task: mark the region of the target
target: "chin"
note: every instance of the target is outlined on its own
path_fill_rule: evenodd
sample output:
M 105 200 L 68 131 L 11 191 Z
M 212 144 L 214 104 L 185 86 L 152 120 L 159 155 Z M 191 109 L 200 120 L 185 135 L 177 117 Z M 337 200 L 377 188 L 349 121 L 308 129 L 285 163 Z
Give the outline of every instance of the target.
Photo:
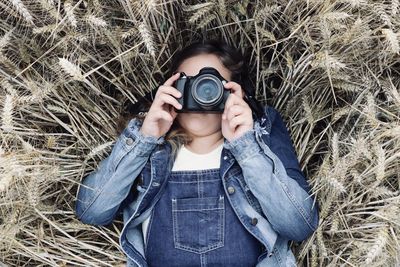
M 220 128 L 220 123 L 217 123 L 213 120 L 207 121 L 209 120 L 192 120 L 191 122 L 180 124 L 186 131 L 194 133 L 197 135 L 201 135 L 205 134 L 209 132 L 210 133 L 214 132 L 216 129 Z
M 191 112 L 186 112 L 186 114 L 190 116 L 191 115 L 201 115 L 205 116 L 209 115 L 213 115 L 213 113 L 209 113 L 196 111 L 189 111 Z

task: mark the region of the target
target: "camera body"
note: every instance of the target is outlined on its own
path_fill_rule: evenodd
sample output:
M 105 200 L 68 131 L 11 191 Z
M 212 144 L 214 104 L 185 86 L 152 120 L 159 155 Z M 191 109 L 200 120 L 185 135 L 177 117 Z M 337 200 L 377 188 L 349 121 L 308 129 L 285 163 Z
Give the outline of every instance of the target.
M 180 73 L 180 77 L 174 84 L 176 89 L 182 93 L 182 97 L 176 99 L 182 105 L 182 109 L 176 109 L 177 113 L 188 112 L 193 111 L 197 112 L 218 113 L 223 113 L 226 101 L 231 91 L 224 88 L 224 84 L 227 82 L 214 67 L 205 67 L 200 70 L 198 74 L 194 76 L 188 76 L 183 72 Z

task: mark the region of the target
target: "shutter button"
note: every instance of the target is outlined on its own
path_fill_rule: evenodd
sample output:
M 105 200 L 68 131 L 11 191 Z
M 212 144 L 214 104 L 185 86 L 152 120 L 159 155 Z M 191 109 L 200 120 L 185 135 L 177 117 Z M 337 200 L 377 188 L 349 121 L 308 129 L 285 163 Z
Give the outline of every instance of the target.
M 133 144 L 133 139 L 131 138 L 129 138 L 126 140 L 126 144 L 131 145 Z
M 229 194 L 233 194 L 235 191 L 234 187 L 230 186 L 228 188 L 228 192 Z
M 252 218 L 251 220 L 251 224 L 254 225 L 256 225 L 258 223 L 258 219 L 256 218 Z

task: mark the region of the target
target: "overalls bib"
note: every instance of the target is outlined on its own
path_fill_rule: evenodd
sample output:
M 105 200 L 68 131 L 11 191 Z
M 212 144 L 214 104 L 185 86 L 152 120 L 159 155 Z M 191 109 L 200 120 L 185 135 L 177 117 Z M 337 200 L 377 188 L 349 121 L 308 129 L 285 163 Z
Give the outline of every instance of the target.
M 258 256 L 262 253 L 261 244 L 253 235 L 248 232 L 238 219 L 225 194 L 219 172 L 219 168 L 191 170 L 179 170 L 171 171 L 163 194 L 153 209 L 148 228 L 145 255 L 149 267 L 176 266 L 182 267 L 187 266 L 237 266 L 244 267 L 256 266 Z

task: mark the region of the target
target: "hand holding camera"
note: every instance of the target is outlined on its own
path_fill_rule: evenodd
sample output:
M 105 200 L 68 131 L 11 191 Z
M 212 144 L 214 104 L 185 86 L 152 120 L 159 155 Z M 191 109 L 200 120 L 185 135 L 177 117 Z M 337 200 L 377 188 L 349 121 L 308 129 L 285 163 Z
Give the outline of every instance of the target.
M 168 132 L 173 122 L 177 115 L 175 108 L 179 110 L 179 109 L 183 108 L 176 98 L 180 99 L 181 93 L 177 89 L 172 86 L 175 80 L 179 79 L 179 73 L 172 76 L 162 85 L 158 89 L 155 96 L 152 104 L 146 116 L 140 129 L 141 133 L 146 136 L 153 136 L 158 138 Z
M 158 138 L 168 132 L 172 124 L 178 113 L 194 111 L 199 112 L 208 112 L 223 113 L 225 103 L 228 98 L 230 91 L 223 88 L 226 81 L 215 68 L 210 67 L 206 67 L 201 69 L 196 76 L 188 76 L 183 72 L 177 73 L 168 79 L 163 85 L 158 88 L 154 99 L 140 130 L 145 135 L 151 135 Z
M 238 138 L 247 131 L 253 128 L 254 124 L 253 119 L 252 110 L 244 99 L 244 93 L 240 85 L 233 81 L 227 82 L 214 67 L 206 67 L 201 69 L 199 73 L 195 76 L 186 76 L 184 72 L 176 82 L 176 88 L 183 94 L 182 98 L 178 99 L 179 103 L 184 107 L 176 112 L 184 112 L 191 111 L 213 113 L 223 113 L 221 127 L 223 136 L 229 141 Z
M 153 102 L 140 130 L 145 135 L 151 135 L 158 138 L 168 132 L 172 124 L 178 113 L 190 111 L 212 113 L 224 113 L 221 125 L 223 136 L 230 141 L 239 137 L 246 131 L 253 128 L 253 123 L 252 110 L 243 98 L 244 94 L 240 85 L 234 81 L 227 82 L 214 67 L 206 67 L 201 69 L 196 76 L 188 76 L 183 72 L 175 74 L 166 81 L 163 85 L 158 88 Z
M 238 138 L 248 131 L 254 128 L 254 124 L 252 110 L 249 105 L 244 99 L 244 93 L 240 85 L 235 82 L 231 81 L 225 84 L 225 88 L 233 90 L 226 102 L 224 112 L 222 116 L 222 120 L 221 127 L 223 136 L 230 142 Z

